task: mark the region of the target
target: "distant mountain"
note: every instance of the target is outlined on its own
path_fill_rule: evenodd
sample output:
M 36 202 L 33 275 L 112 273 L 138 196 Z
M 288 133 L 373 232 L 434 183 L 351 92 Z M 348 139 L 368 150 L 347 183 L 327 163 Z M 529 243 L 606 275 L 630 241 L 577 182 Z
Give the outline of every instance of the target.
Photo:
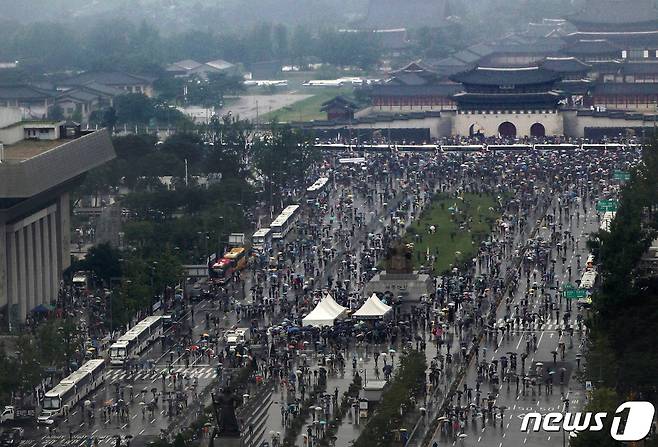
M 291 25 L 301 24 L 314 25 L 343 25 L 366 15 L 368 0 L 110 0 L 0 0 L 0 8 L 3 20 L 25 23 L 37 21 L 55 21 L 72 22 L 93 20 L 98 18 L 121 17 L 136 21 L 147 20 L 160 27 L 164 32 L 203 28 L 238 28 L 260 22 L 281 23 Z

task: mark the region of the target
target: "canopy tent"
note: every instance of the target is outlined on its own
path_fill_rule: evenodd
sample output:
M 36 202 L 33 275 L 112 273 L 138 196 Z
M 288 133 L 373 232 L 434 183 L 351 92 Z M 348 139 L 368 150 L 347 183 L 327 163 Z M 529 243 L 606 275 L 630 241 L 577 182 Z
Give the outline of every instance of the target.
M 392 310 L 391 306 L 389 306 L 381 301 L 375 293 L 353 314 L 353 318 L 358 319 L 377 319 L 382 318 Z
M 340 305 L 329 295 L 324 298 L 318 304 L 302 321 L 304 326 L 317 326 L 315 327 L 331 326 L 334 324 L 335 320 L 344 317 L 347 312 L 346 308 Z

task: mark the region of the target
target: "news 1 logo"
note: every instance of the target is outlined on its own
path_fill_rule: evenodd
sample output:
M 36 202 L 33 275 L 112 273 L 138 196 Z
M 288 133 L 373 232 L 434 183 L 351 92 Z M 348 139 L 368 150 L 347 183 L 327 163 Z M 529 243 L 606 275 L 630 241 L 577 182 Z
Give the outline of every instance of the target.
M 607 416 L 606 412 L 596 413 L 585 412 L 567 413 L 552 412 L 544 415 L 535 412 L 526 414 L 522 419 L 521 431 L 528 431 L 530 422 L 534 421 L 530 431 L 537 432 L 541 430 L 548 432 L 556 432 L 561 430 L 581 432 L 586 431 L 601 431 L 604 427 L 604 422 Z M 616 410 L 612 422 L 610 434 L 615 441 L 638 441 L 644 439 L 650 431 L 654 419 L 655 409 L 652 403 L 644 401 L 631 401 L 621 404 Z M 626 424 L 622 428 L 622 419 L 619 415 L 628 409 Z

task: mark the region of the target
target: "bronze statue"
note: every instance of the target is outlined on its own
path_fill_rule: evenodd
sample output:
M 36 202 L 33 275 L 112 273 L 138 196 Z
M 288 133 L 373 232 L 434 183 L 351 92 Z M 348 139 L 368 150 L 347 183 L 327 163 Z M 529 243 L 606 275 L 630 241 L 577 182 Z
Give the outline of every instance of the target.
M 398 238 L 393 240 L 389 246 L 386 256 L 385 265 L 387 273 L 400 274 L 408 274 L 413 272 L 412 250 L 406 245 L 402 239 Z
M 216 434 L 218 438 L 227 437 L 240 437 L 240 429 L 235 412 L 235 408 L 239 403 L 238 399 L 232 394 L 230 387 L 225 387 L 219 396 L 212 395 L 213 405 L 213 409 L 218 428 L 217 429 Z

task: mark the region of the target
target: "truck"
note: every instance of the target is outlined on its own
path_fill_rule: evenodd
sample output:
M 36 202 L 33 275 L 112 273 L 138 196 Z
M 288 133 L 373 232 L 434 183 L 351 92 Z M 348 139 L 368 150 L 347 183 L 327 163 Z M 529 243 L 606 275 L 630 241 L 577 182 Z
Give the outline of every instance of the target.
M 251 340 L 251 332 L 250 328 L 237 328 L 233 330 L 226 331 L 224 335 L 225 339 L 230 351 L 234 351 L 237 345 L 248 345 Z
M 24 420 L 35 420 L 37 412 L 35 407 L 19 407 L 11 405 L 9 406 L 5 406 L 0 414 L 0 424 L 4 424 L 17 421 Z

